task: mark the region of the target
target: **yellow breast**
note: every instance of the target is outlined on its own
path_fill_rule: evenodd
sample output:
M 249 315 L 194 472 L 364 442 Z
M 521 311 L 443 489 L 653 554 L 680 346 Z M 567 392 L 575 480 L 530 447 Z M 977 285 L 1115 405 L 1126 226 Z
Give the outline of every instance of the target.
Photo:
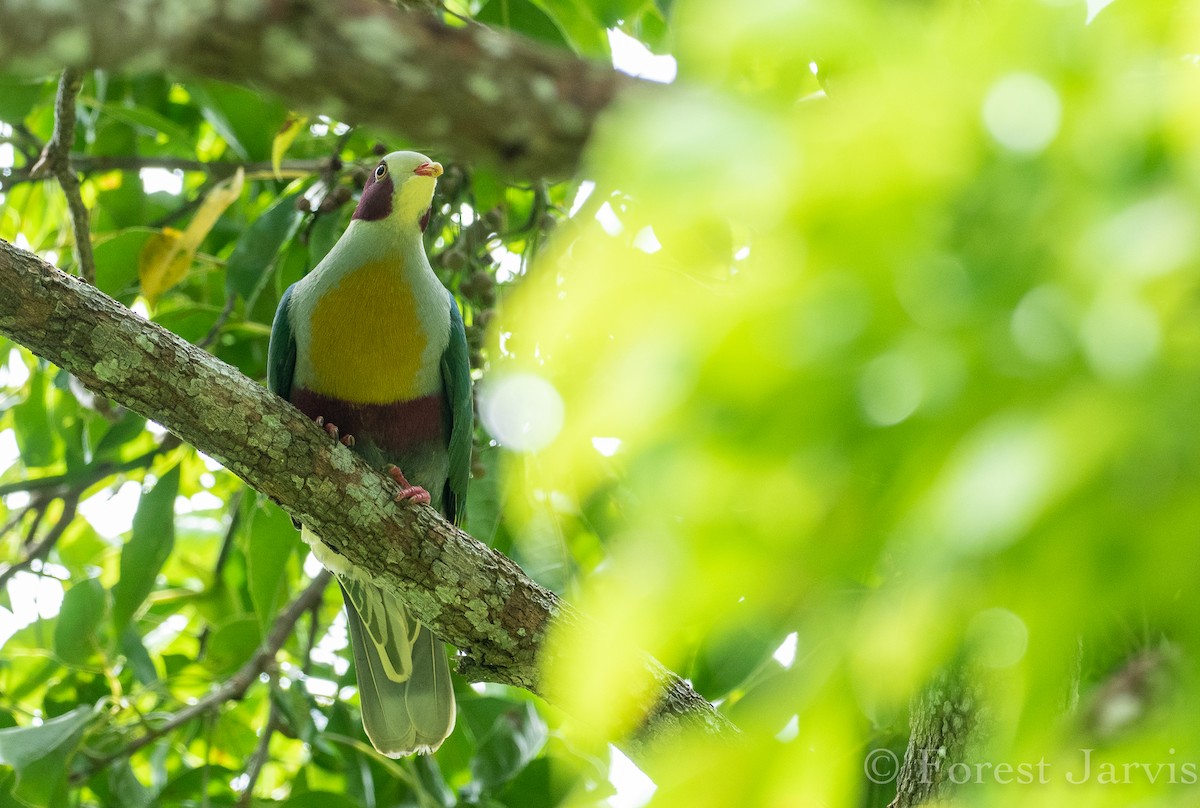
M 313 306 L 310 343 L 313 379 L 308 383 L 316 392 L 355 402 L 383 403 L 426 395 L 430 368 L 426 368 L 429 339 L 413 289 L 388 265 L 377 262 L 366 264 L 342 277 L 337 285 L 323 294 Z

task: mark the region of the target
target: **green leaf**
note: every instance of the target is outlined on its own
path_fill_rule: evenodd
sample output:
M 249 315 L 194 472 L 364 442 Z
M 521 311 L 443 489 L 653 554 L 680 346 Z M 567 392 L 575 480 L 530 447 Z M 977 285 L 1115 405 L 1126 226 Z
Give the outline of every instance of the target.
M 256 652 L 261 642 L 261 634 L 257 619 L 249 614 L 229 619 L 219 626 L 211 635 L 205 660 L 208 667 L 216 674 L 230 673 L 238 668 Z
M 117 637 L 121 635 L 129 621 L 153 588 L 157 575 L 170 554 L 174 544 L 174 503 L 178 490 L 181 469 L 176 465 L 158 480 L 152 489 L 143 493 L 133 520 L 132 534 L 122 551 L 120 563 L 120 578 L 113 588 L 113 624 Z
M 508 29 L 552 45 L 569 49 L 570 45 L 562 32 L 547 13 L 528 0 L 489 0 L 474 17 L 477 22 Z
M 654 9 L 654 3 L 650 0 L 590 0 L 589 5 L 600 20 L 605 28 L 615 27 L 621 22 L 629 19 L 648 8 Z
M 609 59 L 611 55 L 606 29 L 595 12 L 585 0 L 533 0 L 534 4 L 552 19 L 576 51 L 582 55 L 598 58 Z
M 129 442 L 137 438 L 144 432 L 146 422 L 144 418 L 131 411 L 126 411 L 119 420 L 111 424 L 100 439 L 93 452 L 96 461 L 115 459 L 119 457 L 121 449 Z
M 250 302 L 283 245 L 294 232 L 303 217 L 295 208 L 295 193 L 280 198 L 249 227 L 238 241 L 226 264 L 226 287 L 228 292 L 237 294 Z
M 471 188 L 474 199 L 474 205 L 478 215 L 482 215 L 503 202 L 505 198 L 505 185 L 497 174 L 486 169 L 476 169 L 471 176 Z
M 23 463 L 28 468 L 47 466 L 55 462 L 61 456 L 61 442 L 52 424 L 48 398 L 51 389 L 48 383 L 48 371 L 39 368 L 31 376 L 24 401 L 12 408 L 17 443 Z
M 133 227 L 121 231 L 109 237 L 97 240 L 94 250 L 96 265 L 96 286 L 111 296 L 121 299 L 130 299 L 137 290 L 138 268 L 138 258 L 147 240 L 158 231 L 150 228 L 142 227 Z
M 12 124 L 21 123 L 34 105 L 43 100 L 48 102 L 54 97 L 50 88 L 55 85 L 43 79 L 25 79 L 4 76 L 0 78 L 0 120 Z
M 437 757 L 433 755 L 417 755 L 413 761 L 413 766 L 418 780 L 424 793 L 443 808 L 450 808 L 456 804 L 454 792 L 447 783 L 439 766 Z
M 159 679 L 158 672 L 153 660 L 144 645 L 141 636 L 129 625 L 121 635 L 120 644 L 120 651 L 125 657 L 137 681 L 145 685 L 155 684 Z
M 238 772 L 215 764 L 186 768 L 166 784 L 158 795 L 161 805 L 197 804 L 196 796 L 220 797 L 232 794 L 227 784 L 237 776 Z M 210 803 L 214 805 L 228 805 L 233 803 L 229 800 Z M 204 790 L 206 786 L 208 790 L 206 795 Z
M 285 598 L 284 583 L 288 560 L 298 543 L 298 534 L 288 515 L 272 502 L 263 498 L 254 509 L 245 536 L 250 595 L 264 635 L 274 620 L 278 605 Z
M 150 791 L 137 779 L 127 759 L 110 766 L 107 771 L 109 788 L 116 805 L 126 808 L 147 808 L 154 802 Z
M 479 459 L 485 473 L 480 477 L 473 479 L 468 489 L 465 529 L 478 540 L 490 546 L 494 546 L 494 539 L 502 521 L 502 504 L 499 463 L 501 450 L 497 447 L 486 447 L 479 453 Z
M 17 782 L 12 794 L 22 804 L 39 808 L 59 803 L 65 796 L 70 757 L 74 754 L 84 728 L 94 715 L 92 706 L 81 706 L 70 712 L 46 721 L 39 726 L 23 727 L 0 730 L 0 763 L 11 767 L 15 770 Z
M 328 253 L 340 237 L 342 228 L 340 217 L 335 214 L 325 214 L 317 216 L 309 232 L 309 269 L 315 267 Z
M 264 161 L 270 159 L 275 136 L 287 119 L 287 109 L 272 97 L 244 88 L 212 81 L 202 81 L 187 86 L 200 103 L 203 116 L 232 148 L 244 159 L 251 161 Z
M 472 762 L 472 771 L 476 779 L 488 787 L 495 787 L 513 778 L 541 751 L 549 735 L 546 725 L 531 701 L 502 712 L 496 719 L 488 733 L 480 740 L 476 756 Z
M 106 594 L 103 586 L 97 579 L 88 579 L 75 584 L 65 594 L 60 612 L 55 625 L 54 644 L 56 654 L 67 663 L 83 664 L 90 660 L 100 648 L 97 632 L 107 612 Z
M 146 128 L 163 135 L 171 142 L 184 143 L 191 141 L 193 137 L 186 129 L 149 108 L 140 106 L 129 106 L 113 103 L 98 104 L 94 99 L 81 99 L 81 103 L 85 103 L 97 107 L 102 115 L 133 126 Z

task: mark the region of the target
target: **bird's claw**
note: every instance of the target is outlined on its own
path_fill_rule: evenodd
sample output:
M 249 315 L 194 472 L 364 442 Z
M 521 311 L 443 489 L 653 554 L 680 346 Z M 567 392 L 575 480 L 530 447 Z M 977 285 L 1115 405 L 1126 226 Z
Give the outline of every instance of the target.
M 322 427 L 330 436 L 335 442 L 339 442 L 346 447 L 352 447 L 356 444 L 353 436 L 349 434 L 342 435 L 339 429 L 335 424 L 326 422 L 324 416 L 317 416 L 314 420 L 318 426 Z
M 391 463 L 383 469 L 389 474 L 401 489 L 394 495 L 394 501 L 411 500 L 419 504 L 431 504 L 431 496 L 427 490 L 419 486 L 415 486 L 408 482 L 399 467 Z

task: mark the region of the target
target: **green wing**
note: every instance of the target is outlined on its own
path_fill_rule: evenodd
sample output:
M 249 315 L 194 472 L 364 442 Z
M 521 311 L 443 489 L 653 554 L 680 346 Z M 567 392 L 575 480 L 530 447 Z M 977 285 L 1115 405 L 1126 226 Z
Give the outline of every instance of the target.
M 449 475 L 443 502 L 445 514 L 456 523 L 460 522 L 465 510 L 467 485 L 470 477 L 473 430 L 473 408 L 469 354 L 464 323 L 455 298 L 448 291 L 451 319 L 449 344 L 441 359 L 441 369 L 444 388 L 448 403 L 447 412 L 449 430 Z
M 290 399 L 297 351 L 295 335 L 289 319 L 290 300 L 294 286 L 289 286 L 282 296 L 274 318 L 268 349 L 268 386 L 271 391 L 285 399 Z

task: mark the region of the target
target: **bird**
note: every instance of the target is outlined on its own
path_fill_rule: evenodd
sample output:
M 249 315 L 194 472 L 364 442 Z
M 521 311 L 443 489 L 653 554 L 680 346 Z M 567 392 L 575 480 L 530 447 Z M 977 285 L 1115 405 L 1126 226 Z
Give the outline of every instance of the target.
M 315 268 L 283 293 L 274 318 L 268 350 L 268 388 L 322 425 L 332 437 L 391 475 L 397 483 L 396 499 L 429 504 L 454 523 L 462 521 L 470 472 L 473 420 L 469 355 L 463 317 L 451 292 L 436 278 L 422 243 L 441 164 L 418 152 L 398 151 L 383 156 L 368 177 L 347 229 Z M 456 706 L 445 646 L 397 598 L 303 527 L 301 533 L 318 560 L 337 577 L 343 594 L 365 732 L 375 749 L 390 757 L 433 753 L 455 728 Z

